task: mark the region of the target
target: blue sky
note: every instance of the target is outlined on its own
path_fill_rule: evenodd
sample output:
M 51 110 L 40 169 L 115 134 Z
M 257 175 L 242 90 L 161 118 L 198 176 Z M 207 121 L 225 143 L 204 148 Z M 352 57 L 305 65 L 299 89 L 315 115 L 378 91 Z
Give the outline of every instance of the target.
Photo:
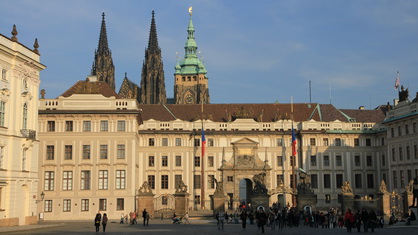
M 409 88 L 410 98 L 414 98 L 418 88 L 418 1 L 412 0 L 373 1 L 369 0 L 307 0 L 287 1 L 271 0 L 255 1 L 233 0 L 202 0 L 198 1 L 168 0 L 112 0 L 74 0 L 70 1 L 52 0 L 3 0 L 0 9 L 0 33 L 9 37 L 14 23 L 17 27 L 19 41 L 32 48 L 35 37 L 39 39 L 41 60 L 47 67 L 41 74 L 41 89 L 46 89 L 46 98 L 55 98 L 79 80 L 84 80 L 90 72 L 95 50 L 98 43 L 102 12 L 105 12 L 109 44 L 116 69 L 117 92 L 126 71 L 129 79 L 139 84 L 144 53 L 148 40 L 151 17 L 151 11 L 155 9 L 158 38 L 163 58 L 167 93 L 167 97 L 173 97 L 174 69 L 177 51 L 183 58 L 189 17 L 187 7 L 192 6 L 196 41 L 208 72 L 211 103 L 289 103 L 292 96 L 295 103 L 309 103 L 309 80 L 312 85 L 312 102 L 331 103 L 340 108 L 357 108 L 362 105 L 369 109 L 393 100 L 397 95 L 394 85 L 396 74 L 400 70 L 401 84 Z

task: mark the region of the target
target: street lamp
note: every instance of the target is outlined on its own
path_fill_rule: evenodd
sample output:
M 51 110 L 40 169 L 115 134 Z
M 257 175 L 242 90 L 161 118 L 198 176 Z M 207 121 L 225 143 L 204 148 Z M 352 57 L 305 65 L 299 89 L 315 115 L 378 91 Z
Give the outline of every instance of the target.
M 42 191 L 40 195 L 41 196 L 41 200 L 36 200 L 36 203 L 38 203 L 44 200 L 45 195 L 43 191 Z

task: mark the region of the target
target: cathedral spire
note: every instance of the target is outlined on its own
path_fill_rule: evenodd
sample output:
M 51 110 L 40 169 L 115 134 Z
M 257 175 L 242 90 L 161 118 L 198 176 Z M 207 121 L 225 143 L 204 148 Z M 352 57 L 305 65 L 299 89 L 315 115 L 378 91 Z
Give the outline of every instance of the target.
M 105 14 L 103 11 L 102 18 L 101 27 L 99 39 L 98 46 L 97 50 L 95 52 L 95 56 L 91 74 L 97 76 L 98 81 L 103 81 L 109 84 L 112 89 L 115 89 L 115 82 L 114 73 L 115 69 L 114 67 L 110 49 L 109 50 L 108 41 L 106 27 L 105 18 Z
M 166 96 L 165 83 L 161 50 L 158 44 L 157 33 L 155 19 L 155 13 L 156 12 L 152 11 L 152 16 L 149 39 L 148 46 L 145 51 L 145 58 L 143 64 L 141 77 L 140 92 L 140 104 L 157 104 L 166 103 L 167 99 Z

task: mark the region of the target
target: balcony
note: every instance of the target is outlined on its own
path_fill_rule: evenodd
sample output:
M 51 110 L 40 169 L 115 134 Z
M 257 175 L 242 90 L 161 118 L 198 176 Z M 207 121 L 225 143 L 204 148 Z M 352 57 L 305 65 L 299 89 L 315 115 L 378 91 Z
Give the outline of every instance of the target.
M 36 132 L 35 130 L 25 129 L 21 129 L 21 131 L 22 137 L 27 138 L 34 140 L 36 139 Z

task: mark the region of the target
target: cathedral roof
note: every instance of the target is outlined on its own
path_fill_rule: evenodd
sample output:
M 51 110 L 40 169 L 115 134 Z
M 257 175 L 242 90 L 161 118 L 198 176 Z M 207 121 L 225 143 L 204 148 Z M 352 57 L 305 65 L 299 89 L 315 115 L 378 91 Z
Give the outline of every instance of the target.
M 101 81 L 93 82 L 87 80 L 85 81 L 79 81 L 76 83 L 66 91 L 59 96 L 68 97 L 74 94 L 101 94 L 105 97 L 111 97 L 113 96 L 117 98 L 120 98 L 118 94 L 105 82 Z

